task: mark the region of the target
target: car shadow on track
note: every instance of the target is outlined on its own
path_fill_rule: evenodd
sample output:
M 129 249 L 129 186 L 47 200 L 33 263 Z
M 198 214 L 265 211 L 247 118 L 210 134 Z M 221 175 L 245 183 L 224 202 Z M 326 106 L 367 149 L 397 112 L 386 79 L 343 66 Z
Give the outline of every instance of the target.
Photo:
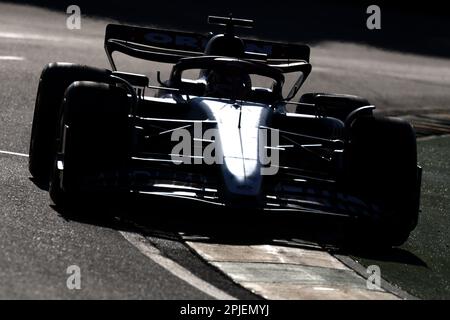
M 249 245 L 268 244 L 292 247 L 305 248 L 311 250 L 324 250 L 343 255 L 353 255 L 378 260 L 426 267 L 426 263 L 413 254 L 400 248 L 380 248 L 376 246 L 371 246 L 362 236 L 365 230 L 360 230 L 351 222 L 345 219 L 326 216 L 286 213 L 279 212 L 270 214 L 238 210 L 226 210 L 218 208 L 206 208 L 193 206 L 191 202 L 179 201 L 175 199 L 134 198 L 126 201 L 118 200 L 113 202 L 92 204 L 84 203 L 80 207 L 63 210 L 54 207 L 65 219 L 98 226 L 110 228 L 115 230 L 136 232 L 148 237 L 177 241 L 199 241 L 208 243 L 238 245 Z

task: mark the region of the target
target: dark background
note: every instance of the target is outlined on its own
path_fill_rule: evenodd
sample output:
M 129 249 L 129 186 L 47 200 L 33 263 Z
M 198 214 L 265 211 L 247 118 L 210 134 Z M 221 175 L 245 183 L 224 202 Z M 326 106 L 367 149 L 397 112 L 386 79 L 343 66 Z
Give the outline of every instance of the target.
M 327 0 L 311 1 L 288 1 L 284 0 L 270 1 L 245 1 L 241 0 L 211 1 L 162 0 L 158 1 L 114 0 L 103 3 L 86 0 L 39 1 L 33 0 L 18 0 L 9 2 L 32 4 L 63 11 L 71 4 L 79 5 L 83 15 L 107 17 L 126 23 L 150 25 L 157 25 L 163 27 L 196 31 L 204 31 L 209 30 L 206 24 L 206 18 L 209 14 L 216 15 L 226 15 L 231 12 L 236 17 L 255 19 L 255 28 L 251 34 L 257 37 L 287 41 L 305 42 L 311 44 L 322 41 L 333 40 L 365 43 L 388 49 L 437 56 L 450 56 L 450 15 L 443 1 L 422 1 L 418 2 L 406 1 L 331 1 Z M 380 5 L 382 30 L 367 30 L 366 23 L 368 16 L 366 10 L 370 4 Z

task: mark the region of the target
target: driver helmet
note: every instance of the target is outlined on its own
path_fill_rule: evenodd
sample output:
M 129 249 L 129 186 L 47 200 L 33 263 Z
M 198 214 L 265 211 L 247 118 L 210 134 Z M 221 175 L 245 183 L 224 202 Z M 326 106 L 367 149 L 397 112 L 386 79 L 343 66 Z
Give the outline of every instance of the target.
M 220 69 L 214 69 L 209 71 L 207 75 L 206 82 L 207 82 L 206 89 L 206 95 L 215 97 L 239 99 L 244 99 L 248 97 L 248 95 L 251 90 L 251 80 L 249 75 L 241 70 L 238 70 L 234 68 L 222 68 Z

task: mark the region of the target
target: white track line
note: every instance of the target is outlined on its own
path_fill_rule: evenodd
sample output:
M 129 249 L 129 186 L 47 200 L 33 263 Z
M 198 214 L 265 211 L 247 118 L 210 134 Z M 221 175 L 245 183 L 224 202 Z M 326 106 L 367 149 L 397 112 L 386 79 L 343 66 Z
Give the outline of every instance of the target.
M 14 56 L 0 56 L 0 60 L 6 61 L 4 60 L 11 61 L 22 61 L 26 59 L 24 57 Z
M 36 34 L 23 33 L 17 32 L 0 32 L 0 38 L 10 39 L 23 40 L 29 40 L 50 41 L 60 41 L 64 40 L 64 38 L 52 36 L 48 36 Z
M 15 32 L 0 32 L 0 38 L 8 39 L 21 40 L 30 40 L 43 41 L 60 42 L 66 40 L 66 38 L 57 36 L 51 36 L 38 34 L 34 34 Z
M 186 269 L 177 263 L 161 255 L 161 252 L 156 247 L 152 246 L 146 238 L 138 234 L 123 231 L 119 231 L 120 234 L 143 254 L 154 262 L 162 267 L 180 279 L 186 282 L 190 285 L 212 297 L 221 300 L 235 300 L 235 298 L 196 276 Z
M 29 155 L 28 154 L 13 152 L 8 151 L 0 150 L 0 154 L 5 154 L 18 156 L 23 157 L 29 157 Z
M 34 34 L 15 32 L 0 32 L 0 39 L 7 39 L 23 41 L 41 41 L 39 42 L 45 41 L 49 42 L 58 43 L 67 42 L 68 40 L 73 41 L 90 43 L 93 41 L 97 41 L 101 38 L 82 37 L 76 36 L 53 36 L 38 34 Z

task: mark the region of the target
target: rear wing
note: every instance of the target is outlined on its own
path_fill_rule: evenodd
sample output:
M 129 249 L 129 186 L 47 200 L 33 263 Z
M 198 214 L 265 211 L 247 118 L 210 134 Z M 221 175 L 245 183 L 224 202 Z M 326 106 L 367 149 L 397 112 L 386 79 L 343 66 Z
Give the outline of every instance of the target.
M 106 30 L 104 46 L 109 61 L 113 70 L 117 70 L 112 54 L 117 51 L 139 59 L 175 64 L 182 58 L 201 56 L 204 55 L 204 50 L 208 41 L 212 35 L 150 28 L 113 24 L 108 24 Z M 241 38 L 244 41 L 246 53 L 246 59 L 266 63 L 275 66 L 289 64 L 302 61 L 309 62 L 310 52 L 309 46 L 302 44 L 290 44 Z

